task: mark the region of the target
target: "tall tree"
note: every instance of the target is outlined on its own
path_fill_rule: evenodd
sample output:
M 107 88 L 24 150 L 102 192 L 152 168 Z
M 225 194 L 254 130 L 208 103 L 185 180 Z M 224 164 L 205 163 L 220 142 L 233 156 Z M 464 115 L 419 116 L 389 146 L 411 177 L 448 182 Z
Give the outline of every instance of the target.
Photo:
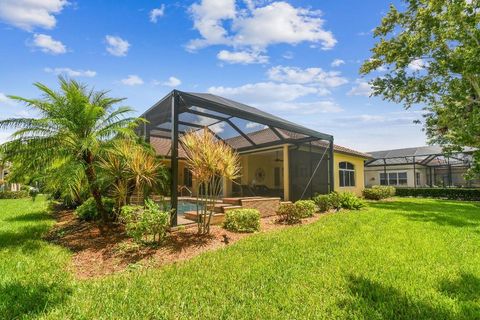
M 33 84 L 42 92 L 42 97 L 38 99 L 29 99 L 16 96 L 9 96 L 9 98 L 22 102 L 32 109 L 36 117 L 24 118 L 13 118 L 0 121 L 0 128 L 13 128 L 18 130 L 13 133 L 11 140 L 3 144 L 3 150 L 7 159 L 11 158 L 21 162 L 25 166 L 33 170 L 43 166 L 50 167 L 57 162 L 67 162 L 76 163 L 83 168 L 88 184 L 91 195 L 95 200 L 97 210 L 105 223 L 109 218 L 102 201 L 102 195 L 96 169 L 101 151 L 105 148 L 108 141 L 118 136 L 134 136 L 133 128 L 140 122 L 137 118 L 127 117 L 128 113 L 132 111 L 129 107 L 114 107 L 125 98 L 110 98 L 107 91 L 95 91 L 78 82 L 60 77 L 59 80 L 60 90 L 56 91 L 40 83 Z
M 425 127 L 430 143 L 440 143 L 448 151 L 459 151 L 466 147 L 480 148 L 480 0 L 404 0 L 407 8 L 402 12 L 393 5 L 380 24 L 374 31 L 374 37 L 378 40 L 372 49 L 372 57 L 361 66 L 361 73 L 368 74 L 382 67 L 387 70 L 385 74 L 377 77 L 372 81 L 373 95 L 380 96 L 387 100 L 403 104 L 407 109 L 416 104 L 425 105 Z M 475 165 L 472 170 L 480 173 L 480 151 L 475 154 Z

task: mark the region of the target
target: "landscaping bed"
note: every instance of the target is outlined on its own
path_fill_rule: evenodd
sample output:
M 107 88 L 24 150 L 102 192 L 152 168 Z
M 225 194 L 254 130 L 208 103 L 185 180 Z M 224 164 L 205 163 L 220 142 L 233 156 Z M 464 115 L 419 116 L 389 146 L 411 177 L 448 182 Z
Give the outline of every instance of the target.
M 57 210 L 53 213 L 57 222 L 51 231 L 46 235 L 45 239 L 51 242 L 67 248 L 73 252 L 72 262 L 74 272 L 77 278 L 82 279 L 102 276 L 136 267 L 156 267 L 189 259 L 203 252 L 222 248 L 248 236 L 253 233 L 237 233 L 226 230 L 220 226 L 212 226 L 210 235 L 202 236 L 197 235 L 197 227 L 179 228 L 169 234 L 161 245 L 139 245 L 126 235 L 123 225 L 115 224 L 107 228 L 101 228 L 96 222 L 82 221 L 76 217 L 73 210 Z M 277 222 L 278 216 L 260 218 L 260 233 L 283 228 L 290 226 Z M 302 219 L 301 224 L 307 224 L 316 221 L 321 215 Z

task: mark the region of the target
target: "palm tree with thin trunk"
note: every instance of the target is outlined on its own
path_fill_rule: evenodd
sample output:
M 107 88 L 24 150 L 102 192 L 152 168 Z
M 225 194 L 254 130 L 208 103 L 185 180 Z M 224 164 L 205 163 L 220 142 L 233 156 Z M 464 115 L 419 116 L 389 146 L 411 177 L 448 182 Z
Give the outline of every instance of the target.
M 56 91 L 40 83 L 33 84 L 43 93 L 40 99 L 29 99 L 16 96 L 9 96 L 9 98 L 26 104 L 34 112 L 35 116 L 22 118 L 13 118 L 0 121 L 0 129 L 16 129 L 9 141 L 3 144 L 2 148 L 7 158 L 15 159 L 32 170 L 43 167 L 49 167 L 54 163 L 60 161 L 71 161 L 80 165 L 85 173 L 91 195 L 95 200 L 97 210 L 105 224 L 108 220 L 109 216 L 102 202 L 102 192 L 96 170 L 100 155 L 110 140 L 120 136 L 131 137 L 135 135 L 133 130 L 139 123 L 141 119 L 126 116 L 133 110 L 128 107 L 114 107 L 126 99 L 108 97 L 108 91 L 96 91 L 76 81 L 59 77 L 60 90 Z

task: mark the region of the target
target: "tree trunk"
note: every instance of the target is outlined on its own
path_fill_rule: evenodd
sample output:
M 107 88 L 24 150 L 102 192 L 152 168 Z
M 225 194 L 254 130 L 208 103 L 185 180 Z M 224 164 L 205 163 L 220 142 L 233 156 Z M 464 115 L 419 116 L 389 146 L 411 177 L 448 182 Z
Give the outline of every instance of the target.
M 102 201 L 102 196 L 99 188 L 97 182 L 97 178 L 95 169 L 93 163 L 93 154 L 89 151 L 85 151 L 83 157 L 85 164 L 86 162 L 86 167 L 85 171 L 86 175 L 88 181 L 91 194 L 95 201 L 97 211 L 100 215 L 103 223 L 108 223 L 108 213 L 105 208 Z

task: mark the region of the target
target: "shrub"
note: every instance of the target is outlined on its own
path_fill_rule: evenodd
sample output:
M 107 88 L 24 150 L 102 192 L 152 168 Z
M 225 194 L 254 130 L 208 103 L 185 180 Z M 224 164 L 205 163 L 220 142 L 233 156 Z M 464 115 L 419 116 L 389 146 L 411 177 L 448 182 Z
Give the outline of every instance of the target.
M 376 185 L 378 186 L 372 186 L 371 188 L 367 188 L 363 190 L 363 195 L 366 199 L 373 200 L 379 200 L 389 198 L 395 195 L 396 191 L 394 187 L 390 186 L 382 186 Z
M 298 207 L 296 206 L 292 203 L 282 203 L 277 210 L 277 214 L 279 217 L 279 221 L 291 224 L 300 222 L 301 216 L 299 212 Z
M 425 197 L 436 198 L 442 198 L 454 200 L 473 201 L 480 201 L 480 189 L 454 188 L 397 188 L 395 193 L 399 196 Z
M 314 197 L 314 201 L 318 207 L 321 212 L 332 210 L 338 210 L 342 208 L 347 209 L 353 210 L 357 210 L 365 206 L 364 201 L 351 192 L 347 192 L 341 193 L 333 192 L 326 195 L 318 195 Z
M 260 230 L 260 212 L 256 209 L 234 209 L 232 210 L 228 210 L 225 214 L 225 220 L 223 226 L 225 229 L 236 232 L 254 232 Z
M 316 195 L 313 199 L 313 200 L 318 207 L 319 211 L 324 212 L 335 209 L 335 210 L 339 210 L 341 207 L 340 194 L 336 192 L 331 192 L 333 193 L 322 195 Z
M 313 200 L 317 206 L 320 212 L 325 212 L 331 209 L 330 203 L 329 200 L 329 195 L 325 195 L 319 194 L 314 197 Z
M 76 208 L 75 213 L 79 219 L 87 221 L 91 221 L 96 220 L 100 218 L 97 211 L 95 201 L 92 196 L 81 205 Z M 112 213 L 114 208 L 115 201 L 113 199 L 102 197 L 103 204 L 108 213 Z
M 123 206 L 120 213 L 120 220 L 124 223 L 128 235 L 133 238 L 136 242 L 140 242 L 143 240 L 147 242 L 151 241 L 160 243 L 165 237 L 170 226 L 170 220 L 171 212 L 162 210 L 160 209 L 159 205 L 154 202 L 150 199 L 147 199 L 145 203 L 145 207 L 132 205 Z
M 18 199 L 25 198 L 29 197 L 28 191 L 23 190 L 19 191 L 10 191 L 4 190 L 6 191 L 0 191 L 0 199 Z
M 294 203 L 300 217 L 301 218 L 312 217 L 315 213 L 317 211 L 317 207 L 314 201 L 310 200 L 299 200 Z
M 364 201 L 351 192 L 344 192 L 339 194 L 340 202 L 341 207 L 344 209 L 354 210 L 358 210 L 365 206 L 365 205 Z

